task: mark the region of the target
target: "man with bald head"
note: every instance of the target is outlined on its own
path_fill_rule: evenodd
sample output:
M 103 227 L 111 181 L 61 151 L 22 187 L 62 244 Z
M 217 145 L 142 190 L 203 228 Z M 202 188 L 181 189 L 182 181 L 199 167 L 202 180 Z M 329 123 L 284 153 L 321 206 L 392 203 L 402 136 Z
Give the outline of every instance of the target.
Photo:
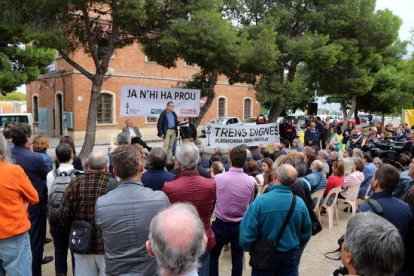
M 298 275 L 298 268 L 302 252 L 312 233 L 310 216 L 306 206 L 302 199 L 293 194 L 291 188 L 296 182 L 298 173 L 295 168 L 289 164 L 284 164 L 278 167 L 273 166 L 272 170 L 273 180 L 268 192 L 256 198 L 249 207 L 240 225 L 240 244 L 245 251 L 251 251 L 256 241 L 260 238 L 275 241 L 277 236 L 291 207 L 293 211 L 279 242 L 274 250 L 277 251 L 273 264 L 270 268 L 264 269 L 257 267 L 252 267 L 252 275 Z
M 145 243 L 149 255 L 155 258 L 158 264 L 160 276 L 173 276 L 178 275 L 193 276 L 197 275 L 198 260 L 205 250 L 207 242 L 203 224 L 198 215 L 195 207 L 189 204 L 181 203 L 177 203 L 158 213 L 152 220 L 150 226 L 149 240 Z
M 109 172 L 109 159 L 107 154 L 103 151 L 94 151 L 88 156 L 87 163 L 88 170 L 83 174 L 79 175 L 72 180 L 63 197 L 60 212 L 62 225 L 69 227 L 73 221 L 77 221 L 81 220 L 86 221 L 93 225 L 95 229 L 95 203 L 99 197 L 114 189 L 118 186 L 118 181 L 112 178 Z M 105 274 L 104 250 L 103 241 L 100 232 L 94 230 L 92 238 L 92 243 L 90 251 L 86 254 L 74 254 L 75 260 L 75 274 L 79 276 L 86 275 L 96 276 Z

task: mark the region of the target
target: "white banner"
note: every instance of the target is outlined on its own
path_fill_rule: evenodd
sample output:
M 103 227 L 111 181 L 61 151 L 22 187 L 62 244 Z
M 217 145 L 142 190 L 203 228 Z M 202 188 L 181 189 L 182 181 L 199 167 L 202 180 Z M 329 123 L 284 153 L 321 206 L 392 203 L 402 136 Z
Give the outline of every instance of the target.
M 125 85 L 121 87 L 120 114 L 122 116 L 158 116 L 162 111 L 166 109 L 166 105 L 170 100 L 175 105 L 174 110 L 178 117 L 195 117 L 199 116 L 200 110 L 200 90 L 193 89 L 147 87 Z
M 279 131 L 278 124 L 247 125 L 239 124 L 241 125 L 228 125 L 206 124 L 206 139 L 207 147 L 233 147 L 239 145 L 244 144 L 248 146 L 257 146 L 261 144 L 265 144 L 266 145 L 275 143 L 280 141 Z

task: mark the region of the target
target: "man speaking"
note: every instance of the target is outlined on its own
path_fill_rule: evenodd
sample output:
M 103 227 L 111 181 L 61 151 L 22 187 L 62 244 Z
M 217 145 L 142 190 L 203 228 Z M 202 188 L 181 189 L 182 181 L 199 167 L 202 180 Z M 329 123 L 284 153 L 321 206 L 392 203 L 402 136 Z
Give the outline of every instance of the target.
M 174 102 L 168 102 L 165 110 L 160 114 L 157 125 L 158 134 L 157 135 L 164 140 L 163 149 L 167 152 L 168 160 L 170 160 L 172 155 L 172 150 L 174 142 L 178 134 L 177 127 L 178 123 L 177 116 L 174 111 Z

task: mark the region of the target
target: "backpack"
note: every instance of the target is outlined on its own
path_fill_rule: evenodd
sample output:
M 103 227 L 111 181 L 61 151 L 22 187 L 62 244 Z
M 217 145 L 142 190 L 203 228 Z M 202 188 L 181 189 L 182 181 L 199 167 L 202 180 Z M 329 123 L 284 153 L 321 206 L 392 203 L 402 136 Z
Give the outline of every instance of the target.
M 50 222 L 55 224 L 59 224 L 60 220 L 59 212 L 58 211 L 61 205 L 62 199 L 64 194 L 73 177 L 75 177 L 75 173 L 79 171 L 73 168 L 67 172 L 60 172 L 59 169 L 54 170 L 53 173 L 55 179 L 53 183 L 49 192 L 48 203 L 48 217 Z

